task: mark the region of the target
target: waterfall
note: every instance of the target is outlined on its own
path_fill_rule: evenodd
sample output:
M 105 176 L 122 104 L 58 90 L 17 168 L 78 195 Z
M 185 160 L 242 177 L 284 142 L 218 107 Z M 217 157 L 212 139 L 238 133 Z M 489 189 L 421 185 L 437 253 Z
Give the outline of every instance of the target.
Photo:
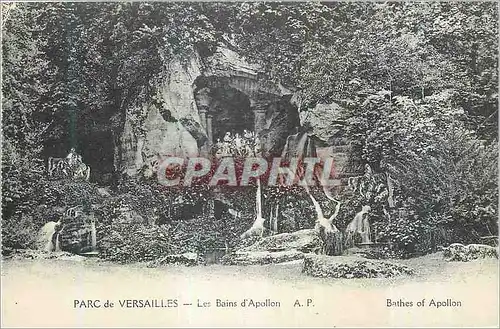
M 97 247 L 97 235 L 95 223 L 95 220 L 92 220 L 91 223 L 91 244 L 92 248 L 91 251 L 96 251 Z
M 60 244 L 60 235 L 59 233 L 55 233 L 53 234 L 57 237 L 55 237 L 55 250 L 56 252 L 60 252 L 61 251 Z
M 53 238 L 56 233 L 56 229 L 57 223 L 53 221 L 50 221 L 45 224 L 40 230 L 38 238 L 39 248 L 45 251 L 50 252 L 54 250 L 54 249 L 58 247 L 57 243 L 59 242 L 57 238 L 56 241 L 56 245 L 53 244 Z
M 371 243 L 371 236 L 370 225 L 368 220 L 368 216 L 364 215 L 366 216 L 363 216 L 363 219 L 361 227 L 360 236 L 361 234 L 362 243 Z
M 258 220 L 261 219 L 262 219 L 262 213 L 261 194 L 261 187 L 260 178 L 257 178 L 257 182 L 256 201 L 256 216 Z

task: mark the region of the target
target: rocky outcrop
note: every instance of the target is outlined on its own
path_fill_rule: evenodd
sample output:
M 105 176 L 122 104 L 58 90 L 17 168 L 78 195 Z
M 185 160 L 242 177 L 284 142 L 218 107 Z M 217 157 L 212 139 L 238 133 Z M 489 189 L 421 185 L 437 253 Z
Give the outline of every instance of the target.
M 306 255 L 304 259 L 303 272 L 308 275 L 317 277 L 344 278 L 350 279 L 355 278 L 384 278 L 402 275 L 410 275 L 414 273 L 413 270 L 403 265 L 382 261 L 360 259 L 355 257 L 332 256 L 318 255 Z
M 262 238 L 251 245 L 240 249 L 231 254 L 225 255 L 222 259 L 222 263 L 228 265 L 242 265 L 271 264 L 287 262 L 304 258 L 304 254 L 318 252 L 322 249 L 323 243 L 316 230 L 310 229 L 305 229 L 290 233 L 283 233 Z
M 443 249 L 443 256 L 445 260 L 450 261 L 461 261 L 465 262 L 477 259 L 488 258 L 494 258 L 498 259 L 498 249 L 499 248 L 481 244 L 474 244 L 464 245 L 459 243 L 455 243 Z
M 216 141 L 215 132 L 219 134 L 233 125 L 235 130 L 252 130 L 261 133 L 264 146 L 264 150 L 279 151 L 290 132 L 300 124 L 296 107 L 290 104 L 291 92 L 278 84 L 261 78 L 262 73 L 258 65 L 250 64 L 228 47 L 219 47 L 213 55 L 202 59 L 196 52 L 182 61 L 174 61 L 165 69 L 169 76 L 158 86 L 155 98 L 143 104 L 137 104 L 126 111 L 123 128 L 115 142 L 114 169 L 134 176 L 146 164 L 159 156 L 177 156 L 184 157 L 206 155 L 212 143 Z M 234 110 L 245 111 L 250 113 L 225 115 Z M 217 124 L 226 124 L 217 129 Z M 226 99 L 231 95 L 237 95 L 230 99 Z
M 289 250 L 296 250 L 307 253 L 312 252 L 319 252 L 322 247 L 322 241 L 317 231 L 313 229 L 305 229 L 290 233 L 283 233 L 266 237 L 258 241 L 252 245 L 242 249 L 242 251 L 269 251 L 271 252 Z
M 296 260 L 304 259 L 304 253 L 296 250 L 285 250 L 283 251 L 272 252 L 268 251 L 238 251 L 232 254 L 226 255 L 222 258 L 221 263 L 225 265 L 261 265 L 274 264 L 288 262 Z
M 159 259 L 152 261 L 147 264 L 148 267 L 156 267 L 171 264 L 175 265 L 179 265 L 194 266 L 198 264 L 199 260 L 198 254 L 190 252 L 185 253 L 168 255 Z
M 193 54 L 187 62 L 173 61 L 168 68 L 169 75 L 167 80 L 159 86 L 155 104 L 147 103 L 127 111 L 125 122 L 119 145 L 120 151 L 120 158 L 114 160 L 119 162 L 118 168 L 132 176 L 147 162 L 160 156 L 197 156 L 199 152 L 199 145 L 206 138 L 206 134 L 201 127 L 201 120 L 197 110 L 193 89 L 194 81 L 201 73 L 201 62 L 197 55 Z

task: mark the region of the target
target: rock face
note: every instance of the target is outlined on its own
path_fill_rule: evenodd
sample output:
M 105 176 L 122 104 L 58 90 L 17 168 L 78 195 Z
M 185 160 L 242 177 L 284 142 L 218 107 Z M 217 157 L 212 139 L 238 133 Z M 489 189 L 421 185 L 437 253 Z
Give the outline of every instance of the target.
M 486 245 L 478 244 L 470 244 L 466 246 L 459 243 L 455 243 L 443 249 L 443 256 L 445 260 L 450 261 L 461 261 L 465 262 L 470 261 L 475 259 L 488 258 L 498 258 L 498 248 Z
M 120 165 L 126 173 L 132 176 L 136 174 L 143 166 L 148 161 L 153 161 L 159 156 L 179 156 L 181 157 L 198 155 L 198 142 L 180 121 L 174 122 L 166 122 L 157 108 L 153 106 L 145 108 L 147 115 L 140 132 L 133 128 L 134 124 L 128 120 L 125 123 L 124 130 L 121 139 L 121 154 Z
M 114 167 L 133 176 L 142 168 L 145 162 L 155 159 L 159 156 L 197 156 L 199 152 L 198 145 L 200 139 L 206 138 L 206 133 L 201 129 L 201 120 L 197 110 L 194 97 L 193 86 L 195 80 L 201 73 L 201 61 L 194 53 L 186 64 L 175 60 L 168 69 L 170 75 L 166 82 L 158 87 L 157 104 L 143 104 L 128 110 L 125 119 L 124 127 L 117 147 L 119 148 Z
M 304 259 L 303 272 L 308 275 L 318 277 L 343 278 L 351 279 L 354 278 L 373 278 L 392 277 L 402 275 L 410 275 L 415 272 L 406 266 L 382 261 L 370 260 L 366 260 L 353 257 L 314 255 L 306 255 Z
M 202 58 L 194 52 L 186 61 L 174 61 L 166 69 L 169 74 L 165 81 L 157 87 L 157 95 L 149 102 L 131 106 L 123 119 L 122 131 L 118 133 L 115 140 L 114 167 L 116 171 L 134 175 L 149 162 L 164 156 L 190 157 L 209 154 L 211 146 L 226 129 L 242 133 L 244 129 L 256 131 L 262 136 L 264 150 L 279 151 L 292 129 L 300 124 L 297 108 L 290 103 L 291 92 L 279 85 L 262 79 L 259 67 L 248 63 L 228 47 L 219 47 L 215 53 L 207 58 Z

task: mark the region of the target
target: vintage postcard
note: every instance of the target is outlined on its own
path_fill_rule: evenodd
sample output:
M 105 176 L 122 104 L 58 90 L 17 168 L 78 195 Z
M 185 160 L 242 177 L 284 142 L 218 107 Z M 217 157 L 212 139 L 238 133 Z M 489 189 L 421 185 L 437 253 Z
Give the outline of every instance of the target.
M 1 272 L 1 324 L 2 328 L 283 327 L 383 327 L 466 327 L 493 328 L 499 326 L 498 195 L 498 92 L 499 6 L 497 2 L 386 2 L 354 1 L 240 2 L 136 1 L 92 2 L 1 2 L 2 251 Z

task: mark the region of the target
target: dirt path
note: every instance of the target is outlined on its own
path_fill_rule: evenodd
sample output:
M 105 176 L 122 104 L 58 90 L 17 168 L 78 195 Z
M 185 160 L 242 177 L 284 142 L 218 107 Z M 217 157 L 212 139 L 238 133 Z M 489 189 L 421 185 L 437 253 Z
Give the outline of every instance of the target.
M 217 265 L 194 267 L 171 266 L 160 268 L 145 268 L 142 264 L 116 265 L 89 259 L 82 261 L 60 260 L 7 260 L 2 262 L 2 327 L 93 327 L 102 326 L 125 327 L 157 327 L 161 326 L 206 327 L 249 326 L 255 327 L 284 326 L 352 327 L 357 326 L 498 326 L 498 260 L 484 260 L 465 263 L 449 263 L 442 261 L 440 253 L 402 262 L 417 270 L 416 276 L 391 279 L 323 279 L 308 277 L 301 273 L 301 262 L 282 265 L 254 266 L 221 266 Z M 119 302 L 126 299 L 156 299 L 157 306 L 163 299 L 165 307 L 169 299 L 176 300 L 177 307 L 149 308 L 121 307 Z M 114 308 L 74 308 L 74 300 L 100 299 L 102 304 L 108 299 L 116 304 Z M 272 303 L 280 303 L 279 307 L 241 307 L 243 299 Z M 427 305 L 432 298 L 438 301 L 454 300 L 462 306 L 437 308 Z M 412 307 L 387 307 L 387 298 L 393 301 L 414 302 Z M 223 302 L 235 302 L 238 307 L 217 307 L 217 299 Z M 417 308 L 416 303 L 426 298 L 426 306 Z M 312 299 L 310 306 L 306 306 L 307 299 Z M 211 307 L 197 307 L 204 304 Z M 303 306 L 298 307 L 296 300 Z

